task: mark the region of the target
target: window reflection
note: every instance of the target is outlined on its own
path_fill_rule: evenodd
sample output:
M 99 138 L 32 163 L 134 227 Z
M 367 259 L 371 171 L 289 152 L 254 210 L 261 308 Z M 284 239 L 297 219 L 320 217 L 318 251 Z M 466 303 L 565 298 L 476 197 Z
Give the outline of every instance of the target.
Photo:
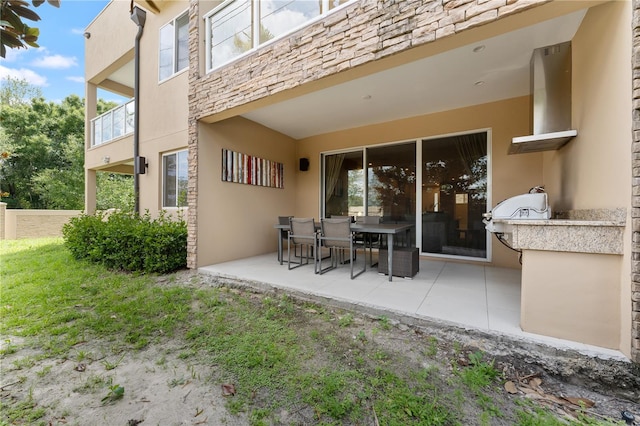
M 338 216 L 358 216 L 364 214 L 364 179 L 362 153 L 360 150 L 354 152 L 335 154 L 325 156 L 324 171 L 324 183 L 325 217 Z
M 422 173 L 422 251 L 427 252 L 485 258 L 487 241 L 485 228 L 482 222 L 482 214 L 487 211 L 487 134 L 482 133 L 427 140 L 423 140 Z

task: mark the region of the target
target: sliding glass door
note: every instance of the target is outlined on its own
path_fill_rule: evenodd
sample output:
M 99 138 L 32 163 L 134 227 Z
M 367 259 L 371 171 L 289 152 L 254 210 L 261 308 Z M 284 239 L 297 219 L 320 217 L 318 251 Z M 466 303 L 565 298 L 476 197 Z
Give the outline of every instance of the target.
M 422 252 L 482 258 L 487 258 L 487 236 L 482 219 L 482 214 L 487 211 L 487 133 L 479 133 L 422 140 L 422 225 Z
M 410 142 L 366 149 L 367 173 L 367 209 L 368 215 L 381 216 L 381 223 L 406 223 L 415 224 L 416 220 L 416 142 Z M 415 227 L 412 231 L 411 244 L 415 245 Z
M 451 136 L 363 148 L 346 152 L 323 154 L 323 210 L 322 217 L 341 216 L 379 216 L 382 223 L 409 223 L 415 225 L 410 244 L 419 246 L 422 253 L 479 258 L 487 258 L 487 236 L 481 216 L 487 211 L 487 171 L 488 153 L 487 132 Z

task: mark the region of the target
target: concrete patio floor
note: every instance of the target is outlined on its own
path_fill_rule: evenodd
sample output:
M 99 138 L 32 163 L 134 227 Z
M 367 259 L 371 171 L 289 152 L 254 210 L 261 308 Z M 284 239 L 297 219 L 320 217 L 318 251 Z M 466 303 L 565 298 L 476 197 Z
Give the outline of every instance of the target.
M 480 264 L 466 264 L 441 260 L 421 260 L 418 274 L 412 279 L 394 277 L 392 282 L 388 282 L 388 276 L 379 274 L 376 267 L 370 268 L 354 280 L 350 280 L 348 263 L 322 275 L 314 274 L 313 264 L 288 271 L 285 252 L 285 262 L 281 266 L 274 253 L 198 268 L 200 272 L 231 279 L 258 282 L 280 290 L 289 290 L 316 297 L 327 298 L 349 305 L 372 308 L 403 316 L 426 320 L 542 344 L 559 349 L 572 349 L 584 354 L 605 358 L 626 359 L 621 352 L 584 344 L 523 332 L 520 327 L 520 270 L 487 266 Z M 361 267 L 362 260 L 359 254 L 357 265 Z

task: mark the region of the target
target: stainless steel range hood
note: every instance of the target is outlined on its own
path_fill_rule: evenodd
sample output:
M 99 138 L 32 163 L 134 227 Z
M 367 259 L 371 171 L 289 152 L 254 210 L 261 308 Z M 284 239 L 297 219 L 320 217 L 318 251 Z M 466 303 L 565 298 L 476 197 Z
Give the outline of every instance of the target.
M 536 49 L 534 50 L 531 60 L 531 80 L 533 123 L 533 135 L 512 138 L 509 154 L 525 153 L 559 149 L 577 135 L 577 130 L 571 129 L 571 41 Z

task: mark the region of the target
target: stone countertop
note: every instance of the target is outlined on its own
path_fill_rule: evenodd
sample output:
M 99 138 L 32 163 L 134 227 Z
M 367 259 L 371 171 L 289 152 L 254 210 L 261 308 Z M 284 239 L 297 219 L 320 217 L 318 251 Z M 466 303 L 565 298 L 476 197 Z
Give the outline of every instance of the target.
M 508 224 L 511 243 L 513 248 L 521 250 L 536 250 L 604 254 L 623 254 L 623 235 L 626 222 L 626 209 L 601 209 L 596 210 L 569 211 L 556 214 L 557 219 L 542 220 L 536 219 L 528 220 L 496 219 L 494 222 Z
M 592 226 L 615 227 L 624 227 L 626 223 L 612 220 L 605 221 L 593 220 L 556 219 L 494 219 L 493 221 L 497 223 L 504 223 L 510 225 L 544 226 Z

